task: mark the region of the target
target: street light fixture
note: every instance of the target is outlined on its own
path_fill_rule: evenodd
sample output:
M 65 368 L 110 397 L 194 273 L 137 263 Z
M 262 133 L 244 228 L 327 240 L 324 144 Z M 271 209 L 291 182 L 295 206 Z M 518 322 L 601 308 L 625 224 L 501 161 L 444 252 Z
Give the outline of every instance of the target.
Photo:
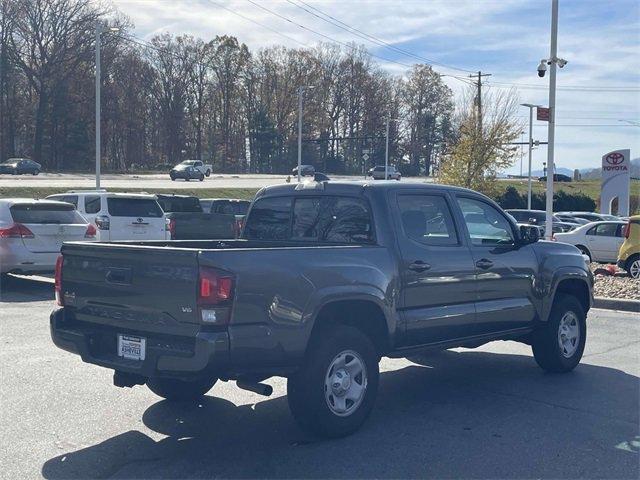
M 529 130 L 528 153 L 528 184 L 527 205 L 527 209 L 531 211 L 532 199 L 532 151 L 533 143 L 532 132 L 533 112 L 533 108 L 540 107 L 537 105 L 527 103 L 523 103 L 520 105 L 529 108 Z
M 302 145 L 302 125 L 303 103 L 303 95 L 305 89 L 312 89 L 316 86 L 310 86 L 299 86 L 298 89 L 298 143 L 297 174 L 297 180 L 299 184 L 301 181 L 301 167 Z
M 101 22 L 97 22 L 95 30 L 95 42 L 96 46 L 95 59 L 96 64 L 95 79 L 95 138 L 95 146 L 96 150 L 95 154 L 96 170 L 96 189 L 100 189 L 101 146 L 101 95 L 100 91 L 101 83 L 101 60 L 100 56 L 101 50 L 101 34 L 106 32 L 115 33 L 121 30 L 117 27 L 108 27 Z

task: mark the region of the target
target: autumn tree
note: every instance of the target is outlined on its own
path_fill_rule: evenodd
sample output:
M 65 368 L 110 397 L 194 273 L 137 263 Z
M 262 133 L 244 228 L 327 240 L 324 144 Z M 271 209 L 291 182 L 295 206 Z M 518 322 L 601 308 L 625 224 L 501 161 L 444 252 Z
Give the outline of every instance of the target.
M 442 163 L 439 179 L 442 183 L 456 185 L 475 190 L 491 195 L 496 193 L 496 181 L 498 173 L 510 167 L 515 160 L 517 149 L 512 143 L 519 137 L 522 127 L 515 119 L 519 99 L 513 91 L 501 92 L 491 91 L 482 95 L 482 113 L 480 117 L 475 89 L 467 92 L 458 112 L 457 125 L 457 138 L 451 149 L 450 153 Z

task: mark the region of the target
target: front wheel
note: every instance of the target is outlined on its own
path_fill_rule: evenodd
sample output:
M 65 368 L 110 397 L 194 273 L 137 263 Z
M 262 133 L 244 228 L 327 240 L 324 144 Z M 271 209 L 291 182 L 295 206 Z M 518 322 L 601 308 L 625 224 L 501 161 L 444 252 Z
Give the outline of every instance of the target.
M 626 264 L 626 270 L 630 277 L 636 279 L 640 279 L 640 255 L 636 254 L 629 259 Z
M 204 175 L 201 174 L 198 179 L 201 183 L 204 179 Z
M 36 171 L 35 169 L 32 173 L 32 175 L 37 176 L 40 172 L 40 171 L 36 169 Z
M 575 368 L 581 359 L 585 348 L 587 328 L 585 314 L 581 304 L 574 296 L 558 293 L 554 301 L 549 319 L 546 324 L 533 334 L 532 350 L 536 361 L 540 367 L 546 371 L 556 373 L 562 373 L 570 371 Z
M 169 378 L 152 378 L 147 381 L 147 387 L 155 394 L 170 401 L 196 401 L 206 394 L 216 383 L 217 379 L 201 379 L 188 381 Z
M 356 431 L 368 417 L 373 407 L 377 393 L 379 377 L 378 355 L 370 339 L 358 329 L 347 326 L 337 326 L 328 331 L 319 332 L 310 345 L 310 352 L 301 371 L 288 379 L 287 390 L 289 407 L 295 419 L 304 430 L 326 437 L 343 437 Z

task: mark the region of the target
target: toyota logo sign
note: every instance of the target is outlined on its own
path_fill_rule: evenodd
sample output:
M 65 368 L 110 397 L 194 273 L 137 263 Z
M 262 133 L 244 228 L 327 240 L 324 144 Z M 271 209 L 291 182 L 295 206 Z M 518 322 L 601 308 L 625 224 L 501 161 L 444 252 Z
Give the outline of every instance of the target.
M 624 155 L 620 153 L 616 152 L 614 152 L 607 155 L 605 159 L 608 164 L 613 165 L 617 165 L 621 164 L 624 160 Z

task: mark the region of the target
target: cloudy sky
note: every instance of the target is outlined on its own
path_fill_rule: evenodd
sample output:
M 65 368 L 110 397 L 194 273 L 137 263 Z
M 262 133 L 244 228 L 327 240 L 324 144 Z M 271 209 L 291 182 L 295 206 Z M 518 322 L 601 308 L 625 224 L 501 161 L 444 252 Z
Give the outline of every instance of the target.
M 330 41 L 362 43 L 382 66 L 393 74 L 402 75 L 412 63 L 429 61 L 440 72 L 461 78 L 444 77 L 458 95 L 465 86 L 461 79 L 478 70 L 493 74 L 484 80 L 489 89 L 517 88 L 521 102 L 546 105 L 548 101 L 548 77 L 538 78 L 536 68 L 541 58 L 549 56 L 550 0 L 267 0 L 114 0 L 116 7 L 134 22 L 136 36 L 146 39 L 163 32 L 178 34 L 187 33 L 207 39 L 224 34 L 233 35 L 253 49 L 276 44 L 297 47 Z M 558 75 L 556 146 L 556 166 L 570 168 L 598 167 L 602 154 L 614 149 L 631 148 L 633 158 L 640 155 L 640 0 L 560 0 L 559 55 L 570 62 Z M 533 169 L 541 169 L 547 154 L 545 146 L 534 150 Z M 534 121 L 534 138 L 546 141 L 547 123 Z M 523 106 L 520 114 L 524 126 L 528 120 L 528 110 Z M 362 38 L 362 33 L 374 36 L 377 42 Z M 520 173 L 519 161 L 509 172 Z

